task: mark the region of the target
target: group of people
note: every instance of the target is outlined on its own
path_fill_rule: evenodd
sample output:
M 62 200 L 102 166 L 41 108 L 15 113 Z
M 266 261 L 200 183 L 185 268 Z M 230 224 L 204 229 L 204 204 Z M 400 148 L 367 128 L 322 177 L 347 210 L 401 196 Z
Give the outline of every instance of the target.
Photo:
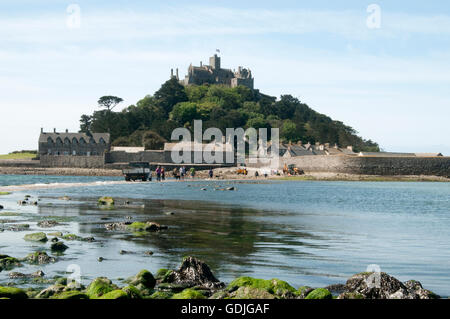
M 191 180 L 195 177 L 196 171 L 194 167 L 191 167 L 188 172 L 187 167 L 183 166 L 181 167 L 177 167 L 173 169 L 172 173 L 174 178 L 179 181 L 185 180 L 186 176 L 190 176 Z M 155 171 L 156 175 L 156 179 L 158 182 L 163 181 L 164 181 L 166 177 L 166 173 L 165 168 L 161 166 L 157 166 L 156 170 Z M 213 179 L 213 171 L 211 168 L 209 171 L 209 177 Z

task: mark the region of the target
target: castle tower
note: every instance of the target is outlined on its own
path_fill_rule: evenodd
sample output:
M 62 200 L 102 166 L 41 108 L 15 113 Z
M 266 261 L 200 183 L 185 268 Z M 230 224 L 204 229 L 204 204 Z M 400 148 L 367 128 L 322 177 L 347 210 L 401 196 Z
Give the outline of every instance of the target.
M 214 56 L 210 58 L 210 65 L 212 68 L 213 69 L 219 70 L 221 67 L 221 58 L 217 56 L 217 54 L 214 55 Z

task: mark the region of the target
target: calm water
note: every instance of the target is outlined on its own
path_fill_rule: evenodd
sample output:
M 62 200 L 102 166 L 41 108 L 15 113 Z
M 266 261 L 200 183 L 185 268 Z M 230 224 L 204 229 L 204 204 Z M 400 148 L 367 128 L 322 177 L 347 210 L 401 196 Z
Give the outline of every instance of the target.
M 153 272 L 160 268 L 176 268 L 184 255 L 198 256 L 210 265 L 221 280 L 227 282 L 239 276 L 246 275 L 268 279 L 276 277 L 287 281 L 296 287 L 303 285 L 320 286 L 343 282 L 354 273 L 365 271 L 368 265 L 377 264 L 382 270 L 402 280 L 417 279 L 426 287 L 444 296 L 450 296 L 450 183 L 312 182 L 269 182 L 265 183 L 211 182 L 161 183 L 92 186 L 19 192 L 0 198 L 0 202 L 8 212 L 20 212 L 19 216 L 10 217 L 2 216 L 4 227 L 14 223 L 28 223 L 32 228 L 27 232 L 0 231 L 0 252 L 19 257 L 38 249 L 49 250 L 50 243 L 33 245 L 22 238 L 28 232 L 43 231 L 35 224 L 41 219 L 57 219 L 65 225 L 43 230 L 47 232 L 59 231 L 75 233 L 83 237 L 92 236 L 98 240 L 94 243 L 78 242 L 66 242 L 70 247 L 57 263 L 44 266 L 25 266 L 14 270 L 26 273 L 41 269 L 49 276 L 64 272 L 69 264 L 80 265 L 85 283 L 96 276 L 105 275 L 113 279 L 128 277 L 145 268 Z M 169 226 L 169 230 L 140 237 L 126 232 L 110 232 L 105 230 L 104 223 L 124 220 L 127 215 L 134 221 L 155 221 Z M 0 176 L 0 185 L 32 183 L 50 183 L 107 181 L 118 179 L 92 177 Z M 96 205 L 97 197 L 106 195 L 115 197 L 119 204 L 114 210 L 100 210 Z M 18 206 L 16 201 L 23 198 L 26 193 L 40 199 L 38 207 Z M 0 272 L 0 283 L 10 282 L 7 271 Z M 64 194 L 74 199 L 68 202 L 56 199 Z M 213 190 L 231 186 L 237 187 L 236 191 Z M 154 251 L 154 256 L 143 256 L 146 250 Z M 134 254 L 120 255 L 120 250 L 130 251 Z M 106 258 L 101 264 L 96 260 L 99 256 Z M 131 205 L 124 205 L 124 200 L 131 200 Z

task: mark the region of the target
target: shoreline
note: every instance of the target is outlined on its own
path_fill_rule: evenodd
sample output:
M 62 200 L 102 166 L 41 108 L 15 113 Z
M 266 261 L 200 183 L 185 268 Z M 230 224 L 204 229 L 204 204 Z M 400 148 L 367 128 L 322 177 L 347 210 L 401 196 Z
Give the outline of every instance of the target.
M 254 176 L 256 169 L 249 167 L 249 175 L 245 176 L 235 174 L 236 168 L 218 168 L 213 170 L 217 180 L 250 180 L 297 181 L 356 181 L 379 182 L 450 182 L 450 178 L 441 176 L 425 175 L 374 175 L 354 174 L 327 172 L 306 172 L 305 175 L 295 176 L 269 176 L 266 178 L 262 176 L 256 177 Z M 51 168 L 29 167 L 8 166 L 6 167 L 0 167 L 0 175 L 41 175 L 64 176 L 91 176 L 114 177 L 122 176 L 121 170 L 115 169 L 81 168 Z M 195 180 L 209 180 L 208 171 L 197 171 Z M 171 178 L 171 172 L 168 172 L 167 177 Z M 186 181 L 192 180 L 189 177 Z

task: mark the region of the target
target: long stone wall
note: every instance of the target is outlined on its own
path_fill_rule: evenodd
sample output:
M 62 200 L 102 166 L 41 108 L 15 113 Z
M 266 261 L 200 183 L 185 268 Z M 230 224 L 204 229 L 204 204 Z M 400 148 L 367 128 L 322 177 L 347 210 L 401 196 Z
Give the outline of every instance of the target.
M 450 177 L 450 157 L 376 157 L 330 156 L 303 156 L 290 159 L 281 160 L 282 163 L 293 164 L 307 172 L 328 172 L 373 175 L 429 175 Z
M 40 155 L 40 167 L 58 167 L 65 168 L 69 167 L 78 168 L 104 168 L 105 164 L 105 160 L 104 156 L 71 156 L 61 155 L 57 156 L 51 155 Z

